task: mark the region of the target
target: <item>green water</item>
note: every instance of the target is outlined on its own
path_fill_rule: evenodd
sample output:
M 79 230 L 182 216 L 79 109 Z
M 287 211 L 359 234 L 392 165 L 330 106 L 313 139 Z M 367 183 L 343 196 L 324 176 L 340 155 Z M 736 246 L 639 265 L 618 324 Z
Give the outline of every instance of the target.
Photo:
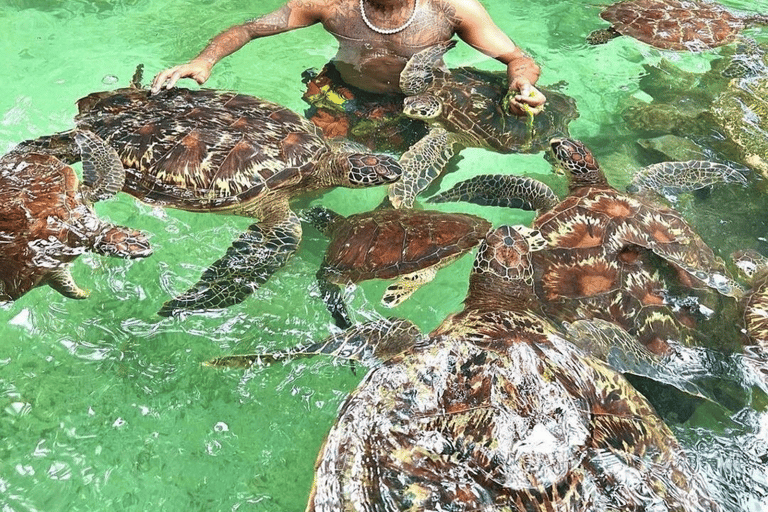
M 244 372 L 221 372 L 200 367 L 203 360 L 229 353 L 286 347 L 329 334 L 332 327 L 313 280 L 325 246 L 324 237 L 308 227 L 299 253 L 259 291 L 242 304 L 222 312 L 164 320 L 154 313 L 167 298 L 186 289 L 248 223 L 247 219 L 152 209 L 123 194 L 96 207 L 104 218 L 150 232 L 156 254 L 143 261 L 126 261 L 87 254 L 74 263 L 75 278 L 92 293 L 86 301 L 67 300 L 48 288 L 37 288 L 16 302 L 0 306 L 0 502 L 2 511 L 113 510 L 241 510 L 296 511 L 304 508 L 311 484 L 314 459 L 343 399 L 363 374 L 319 359 Z M 247 2 L 231 0 L 0 0 L 0 51 L 4 62 L 0 96 L 0 152 L 20 141 L 72 127 L 76 100 L 90 92 L 126 85 L 137 64 L 144 63 L 147 75 L 191 58 L 209 38 L 226 27 L 277 7 L 280 1 Z M 563 91 L 576 99 L 582 116 L 571 125 L 571 133 L 593 147 L 617 184 L 624 184 L 637 166 L 634 138 L 617 113 L 620 103 L 637 92 L 643 63 L 658 63 L 663 54 L 682 69 L 704 73 L 714 55 L 667 55 L 625 38 L 597 48 L 584 45 L 585 34 L 602 26 L 597 7 L 584 2 L 515 1 L 484 1 L 496 22 L 535 57 L 544 70 L 540 84 L 567 83 Z M 768 479 L 757 457 L 767 452 L 768 420 L 761 409 L 726 409 L 703 405 L 675 429 L 728 511 L 768 508 Z M 335 41 L 317 26 L 254 43 L 217 65 L 207 86 L 255 94 L 302 111 L 300 74 L 305 68 L 322 66 L 335 52 Z M 753 179 L 748 189 L 730 188 L 686 207 L 686 215 L 722 256 L 739 247 L 755 247 L 767 233 L 765 183 Z M 429 330 L 461 305 L 471 261 L 470 255 L 440 273 L 436 280 L 395 311 Z M 465 150 L 455 172 L 443 179 L 444 188 L 475 173 L 507 171 L 537 176 L 562 191 L 562 184 L 540 155 L 498 155 L 480 150 Z M 374 208 L 385 193 L 381 190 L 338 190 L 296 206 L 323 203 L 345 214 Z M 349 293 L 358 320 L 393 314 L 377 305 L 386 283 L 371 282 Z M 530 222 L 530 214 L 447 204 L 440 209 L 478 212 L 497 224 Z M 448 64 L 500 69 L 498 64 L 461 45 L 447 57 Z M 767 0 L 728 0 L 727 6 L 768 13 Z M 768 42 L 768 31 L 754 31 L 750 35 Z

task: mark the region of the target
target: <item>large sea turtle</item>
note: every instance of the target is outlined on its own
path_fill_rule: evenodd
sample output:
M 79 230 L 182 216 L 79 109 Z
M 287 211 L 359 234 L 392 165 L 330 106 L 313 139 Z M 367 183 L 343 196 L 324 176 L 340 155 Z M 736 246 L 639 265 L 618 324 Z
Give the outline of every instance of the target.
M 79 183 L 76 171 L 55 157 L 22 144 L 0 158 L 0 301 L 15 300 L 36 286 L 49 285 L 68 298 L 83 299 L 89 294 L 76 284 L 70 272 L 70 262 L 86 251 L 126 258 L 148 257 L 152 252 L 146 237 L 140 232 L 126 227 L 116 226 L 100 219 L 91 207 L 93 202 L 111 197 L 122 187 L 124 171 L 115 151 L 90 132 L 77 131 L 73 138 L 71 152 L 78 154 L 83 163 L 83 183 Z
M 424 49 L 411 58 L 400 75 L 400 88 L 406 96 L 404 103 L 404 115 L 422 120 L 430 124 L 430 131 L 401 157 L 400 163 L 403 168 L 403 178 L 390 187 L 389 200 L 396 207 L 411 207 L 416 197 L 440 174 L 451 157 L 460 149 L 466 147 L 480 147 L 503 153 L 535 153 L 545 149 L 550 137 L 567 135 L 568 123 L 579 116 L 574 100 L 556 91 L 544 89 L 548 102 L 542 112 L 529 119 L 512 115 L 505 104 L 508 92 L 506 76 L 469 68 L 446 70 L 442 65 L 442 56 L 456 44 L 453 40 Z
M 198 283 L 163 306 L 159 314 L 167 316 L 181 311 L 221 308 L 240 302 L 269 278 L 294 253 L 301 238 L 301 222 L 288 204 L 293 197 L 337 186 L 365 187 L 391 183 L 400 177 L 400 167 L 392 156 L 371 154 L 365 149 L 350 150 L 351 143 L 327 141 L 313 123 L 283 106 L 251 96 L 230 92 L 176 88 L 151 96 L 147 90 L 133 86 L 112 91 L 93 93 L 79 100 L 76 124 L 103 137 L 120 155 L 127 172 L 123 190 L 150 204 L 199 212 L 231 213 L 258 219 L 232 245 L 224 256 L 204 271 Z
M 743 28 L 751 25 L 768 24 L 768 15 L 763 13 L 738 15 L 715 3 L 692 0 L 626 0 L 609 6 L 601 12 L 601 17 L 612 24 L 608 29 L 596 31 L 589 35 L 588 41 L 593 44 L 598 44 L 620 35 L 627 35 L 657 48 L 698 52 L 733 42 Z
M 398 320 L 358 326 L 320 344 L 277 355 L 234 356 L 212 361 L 211 365 L 230 366 L 318 352 L 377 364 L 342 406 L 317 461 L 315 479 L 307 511 L 365 510 L 542 511 L 650 510 L 719 511 L 673 435 L 644 397 L 610 367 L 580 351 L 535 311 L 530 254 L 544 242 L 535 231 L 504 226 L 491 232 L 478 250 L 463 311 L 452 315 L 426 337 L 409 322 Z
M 568 139 L 553 139 L 551 143 L 555 158 L 564 169 L 569 180 L 569 195 L 561 201 L 545 202 L 533 224 L 547 240 L 548 250 L 535 253 L 536 290 L 546 312 L 558 321 L 573 321 L 583 317 L 614 321 L 637 336 L 652 351 L 662 354 L 668 350 L 667 339 L 686 339 L 690 334 L 665 303 L 665 291 L 669 288 L 666 277 L 657 270 L 657 259 L 666 262 L 676 286 L 697 288 L 703 284 L 727 296 L 740 296 L 744 291 L 728 274 L 723 263 L 676 211 L 640 197 L 621 193 L 609 185 L 593 155 L 581 142 Z M 654 187 L 661 189 L 673 185 L 689 189 L 702 185 L 731 180 L 743 182 L 743 175 L 722 164 L 692 161 L 661 163 L 640 171 L 634 186 L 639 189 Z M 481 175 L 459 183 L 449 190 L 430 199 L 435 202 L 460 200 L 488 204 L 506 204 L 508 191 L 522 177 L 511 175 Z M 529 187 L 522 190 L 539 194 L 540 188 Z

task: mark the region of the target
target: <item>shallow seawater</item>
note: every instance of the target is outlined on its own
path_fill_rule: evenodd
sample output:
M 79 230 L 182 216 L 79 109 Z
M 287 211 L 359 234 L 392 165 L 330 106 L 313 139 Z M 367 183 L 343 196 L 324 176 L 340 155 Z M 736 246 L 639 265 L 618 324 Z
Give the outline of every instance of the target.
M 218 371 L 200 366 L 208 358 L 239 352 L 280 349 L 325 336 L 334 329 L 313 280 L 327 242 L 316 230 L 307 227 L 300 250 L 287 266 L 244 303 L 220 312 L 169 319 L 155 315 L 162 303 L 194 282 L 248 224 L 248 219 L 154 209 L 122 194 L 95 207 L 101 217 L 151 233 L 155 254 L 146 260 L 127 261 L 86 254 L 74 262 L 75 279 L 92 293 L 84 302 L 66 299 L 49 288 L 37 288 L 14 303 L 0 306 L 0 508 L 5 511 L 104 510 L 303 510 L 311 487 L 314 460 L 341 402 L 366 371 L 316 358 L 247 371 Z M 281 1 L 246 2 L 233 0 L 3 0 L 0 9 L 0 51 L 5 62 L 0 92 L 0 152 L 20 141 L 72 127 L 76 100 L 88 93 L 126 85 L 138 63 L 145 64 L 146 80 L 162 68 L 188 60 L 219 30 L 279 6 Z M 653 161 L 635 142 L 648 134 L 629 129 L 619 113 L 630 97 L 644 98 L 640 79 L 664 59 L 683 71 L 704 74 L 720 51 L 690 56 L 661 52 L 624 37 L 595 48 L 583 43 L 588 32 L 605 26 L 592 3 L 484 1 L 495 21 L 542 64 L 541 85 L 562 82 L 562 91 L 576 99 L 581 117 L 571 124 L 571 134 L 591 145 L 617 187 L 627 184 L 633 170 Z M 735 374 L 735 383 L 724 391 L 723 405 L 697 401 L 657 404 L 727 511 L 764 510 L 768 505 L 768 417 L 764 392 Z M 335 52 L 335 41 L 318 26 L 252 43 L 217 66 L 207 86 L 257 95 L 303 111 L 301 71 L 321 67 Z M 768 185 L 753 172 L 747 187 L 726 186 L 707 196 L 683 199 L 679 208 L 723 258 L 739 247 L 768 251 Z M 438 278 L 393 313 L 377 305 L 386 282 L 367 283 L 347 293 L 357 321 L 398 314 L 429 330 L 462 306 L 472 255 L 441 271 Z M 499 155 L 481 150 L 464 150 L 455 170 L 440 182 L 441 189 L 478 172 L 507 172 L 535 176 L 563 192 L 563 184 L 541 155 Z M 297 202 L 297 208 L 320 203 L 347 214 L 374 208 L 385 194 L 384 189 L 357 191 L 343 189 Z M 478 206 L 439 205 L 440 210 L 477 212 L 497 224 L 530 222 L 531 214 Z M 463 44 L 447 56 L 449 66 L 473 65 L 487 70 L 501 67 Z M 726 6 L 768 13 L 767 0 L 727 0 Z M 734 358 L 713 356 L 712 367 L 727 368 Z M 754 29 L 747 34 L 768 43 L 768 31 Z

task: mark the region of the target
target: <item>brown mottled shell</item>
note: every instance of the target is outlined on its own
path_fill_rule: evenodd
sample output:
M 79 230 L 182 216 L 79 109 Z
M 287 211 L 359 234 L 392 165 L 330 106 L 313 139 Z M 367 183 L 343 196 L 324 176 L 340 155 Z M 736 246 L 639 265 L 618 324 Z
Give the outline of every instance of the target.
M 544 111 L 534 117 L 533 137 L 524 117 L 512 115 L 503 105 L 508 90 L 506 73 L 496 73 L 470 68 L 456 68 L 447 73 L 436 70 L 435 76 L 425 93 L 439 98 L 442 104 L 442 111 L 436 121 L 449 132 L 460 134 L 463 142 L 469 146 L 489 148 L 501 153 L 521 152 L 534 153 L 544 150 L 552 137 L 568 134 L 568 124 L 579 116 L 575 101 L 571 98 L 554 90 L 543 89 L 547 99 L 547 105 Z
M 570 343 L 550 331 L 538 317 L 527 313 L 509 313 L 505 320 L 477 318 L 477 322 L 507 327 L 507 332 L 486 346 L 453 336 L 433 337 L 428 344 L 391 358 L 370 373 L 343 405 L 318 459 L 315 483 L 307 510 L 322 512 L 345 510 L 371 510 L 540 511 L 643 510 L 663 503 L 670 510 L 716 510 L 671 432 L 653 410 L 652 406 L 615 371 L 578 351 Z
M 374 278 L 389 279 L 435 265 L 447 258 L 463 254 L 479 244 L 480 240 L 484 238 L 491 226 L 490 222 L 474 215 L 425 210 L 381 209 L 337 219 L 331 229 L 331 241 L 326 252 L 325 263 L 343 282 L 357 282 Z
M 192 210 L 213 210 L 251 201 L 270 191 L 298 185 L 313 172 L 318 158 L 329 150 L 318 129 L 309 121 L 283 106 L 251 96 L 211 90 L 190 90 L 178 87 L 151 97 L 145 89 L 125 88 L 109 92 L 94 93 L 78 101 L 80 113 L 76 119 L 78 126 L 95 132 L 117 150 L 127 170 L 126 191 L 148 202 Z
M 691 0 L 628 0 L 611 5 L 601 13 L 601 17 L 612 24 L 613 29 L 620 33 L 637 39 L 645 43 L 661 49 L 700 51 L 726 44 L 732 42 L 745 25 L 743 21 L 719 5 Z
M 671 209 L 646 203 L 607 187 L 582 187 L 533 222 L 553 249 L 533 253 L 537 290 L 548 314 L 560 320 L 573 321 L 583 318 L 598 318 L 616 322 L 635 335 L 655 353 L 665 353 L 668 349 L 667 338 L 686 339 L 691 319 L 681 314 L 675 316 L 665 303 L 661 292 L 669 287 L 653 269 L 649 251 L 642 249 L 652 243 L 661 257 L 669 256 L 671 260 L 688 262 L 692 268 L 703 268 L 725 272 L 724 264 L 681 217 L 677 212 Z M 676 277 L 685 286 L 705 289 L 704 285 L 685 272 L 679 270 Z
M 11 153 L 0 158 L 0 245 L 0 300 L 15 300 L 32 288 L 43 283 L 50 272 L 73 260 L 91 245 L 84 232 L 85 224 L 93 211 L 80 200 L 77 175 L 73 169 L 52 156 L 32 153 L 22 155 Z M 69 229 L 77 225 L 82 229 Z

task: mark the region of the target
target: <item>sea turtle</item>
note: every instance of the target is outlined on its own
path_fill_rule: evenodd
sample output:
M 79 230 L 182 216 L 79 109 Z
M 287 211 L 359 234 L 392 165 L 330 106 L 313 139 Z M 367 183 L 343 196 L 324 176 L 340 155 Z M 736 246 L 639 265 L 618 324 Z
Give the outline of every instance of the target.
M 122 186 L 124 172 L 116 153 L 91 132 L 79 131 L 74 135 L 72 153 L 77 152 L 83 162 L 83 183 L 79 183 L 76 171 L 55 157 L 22 144 L 0 158 L 0 301 L 16 300 L 32 288 L 47 284 L 68 298 L 84 299 L 89 293 L 77 286 L 70 272 L 70 262 L 89 249 L 100 254 L 128 258 L 146 257 L 152 253 L 147 238 L 141 232 L 125 227 L 113 225 L 98 218 L 92 207 L 92 202 L 112 197 Z
M 489 233 L 478 250 L 463 311 L 449 316 L 437 329 L 424 337 L 410 322 L 399 320 L 359 325 L 320 344 L 278 354 L 236 356 L 210 361 L 212 366 L 230 366 L 317 353 L 357 359 L 377 365 L 345 401 L 319 455 L 308 511 L 368 510 L 537 511 L 650 510 L 719 511 L 670 430 L 643 396 L 610 367 L 580 351 L 535 311 L 530 253 L 543 245 L 536 231 L 503 226 Z
M 442 56 L 456 44 L 453 40 L 427 48 L 417 53 L 409 60 L 400 76 L 400 86 L 405 96 L 403 113 L 407 116 L 425 121 L 431 126 L 428 134 L 411 147 L 400 159 L 404 174 L 400 181 L 390 186 L 389 200 L 396 207 L 411 207 L 416 197 L 440 174 L 451 157 L 460 149 L 466 147 L 482 147 L 501 153 L 534 153 L 544 150 L 550 137 L 567 135 L 568 122 L 579 117 L 574 100 L 556 91 L 544 89 L 547 99 L 545 110 L 528 120 L 511 114 L 504 103 L 508 93 L 506 76 L 469 68 L 460 68 L 447 71 L 442 64 Z
M 602 11 L 600 16 L 612 24 L 609 28 L 593 32 L 588 37 L 588 41 L 593 44 L 600 44 L 614 37 L 625 35 L 632 37 L 657 48 L 684 51 L 699 52 L 733 42 L 743 28 L 753 25 L 761 25 L 768 24 L 768 14 L 736 14 L 715 3 L 692 0 L 625 0 L 611 5 Z
M 301 222 L 288 203 L 296 196 L 337 186 L 365 187 L 391 183 L 400 177 L 400 167 L 392 156 L 371 154 L 365 149 L 350 150 L 350 142 L 324 140 L 319 129 L 310 121 L 281 105 L 256 97 L 230 92 L 176 88 L 150 96 L 148 90 L 132 87 L 90 94 L 78 101 L 77 127 L 93 130 L 116 149 L 127 169 L 124 191 L 150 204 L 192 211 L 236 214 L 259 219 L 233 243 L 224 256 L 204 271 L 199 281 L 186 292 L 163 305 L 159 313 L 166 316 L 184 311 L 223 308 L 240 302 L 269 278 L 294 253 L 301 238 Z
M 386 307 L 396 307 L 410 297 L 418 288 L 432 280 L 439 269 L 451 263 L 474 247 L 485 237 L 491 226 L 489 222 L 475 215 L 428 210 L 382 208 L 345 217 L 323 207 L 317 207 L 304 212 L 303 216 L 330 239 L 321 268 L 317 274 L 322 296 L 339 327 L 347 328 L 351 325 L 339 286 L 374 279 L 398 279 L 386 291 L 380 303 Z M 551 201 L 557 197 L 547 188 L 537 192 L 505 191 L 508 197 L 532 196 L 539 201 Z M 519 200 L 505 205 L 513 208 L 534 209 L 538 206 Z M 539 187 L 539 181 L 522 179 L 514 185 L 518 187 Z
M 746 295 L 743 303 L 744 325 L 747 335 L 751 341 L 764 349 L 768 349 L 768 258 L 753 250 L 736 251 L 732 256 L 736 265 L 751 284 L 751 289 Z
M 668 351 L 667 339 L 687 339 L 692 333 L 678 319 L 690 322 L 688 318 L 673 315 L 665 300 L 667 277 L 657 270 L 658 259 L 669 264 L 661 267 L 673 271 L 674 285 L 696 288 L 703 284 L 727 296 L 740 296 L 743 290 L 728 274 L 723 263 L 676 211 L 641 197 L 624 194 L 611 187 L 593 156 L 583 143 L 569 139 L 552 139 L 551 146 L 556 159 L 566 172 L 569 183 L 569 195 L 561 201 L 544 201 L 534 224 L 548 242 L 548 250 L 535 253 L 537 293 L 547 313 L 559 321 L 573 321 L 581 317 L 613 320 L 636 336 L 652 351 L 662 354 Z M 662 190 L 674 186 L 689 189 L 720 181 L 745 181 L 741 174 L 722 164 L 692 161 L 659 163 L 640 171 L 633 186 L 639 191 L 651 186 Z M 467 201 L 493 205 L 504 204 L 509 200 L 507 192 L 521 177 L 512 175 L 480 175 L 455 185 L 452 189 L 431 198 L 429 202 Z M 541 189 L 529 187 L 523 190 L 537 193 Z
M 386 208 L 345 217 L 322 207 L 317 207 L 303 213 L 303 217 L 311 220 L 314 226 L 331 239 L 317 275 L 321 293 L 338 326 L 345 328 L 352 326 L 338 286 L 374 279 L 397 279 L 386 291 L 381 302 L 385 307 L 394 307 L 406 300 L 421 286 L 434 278 L 438 269 L 447 265 L 476 246 L 492 226 L 488 221 L 474 215 L 427 210 L 396 209 Z

